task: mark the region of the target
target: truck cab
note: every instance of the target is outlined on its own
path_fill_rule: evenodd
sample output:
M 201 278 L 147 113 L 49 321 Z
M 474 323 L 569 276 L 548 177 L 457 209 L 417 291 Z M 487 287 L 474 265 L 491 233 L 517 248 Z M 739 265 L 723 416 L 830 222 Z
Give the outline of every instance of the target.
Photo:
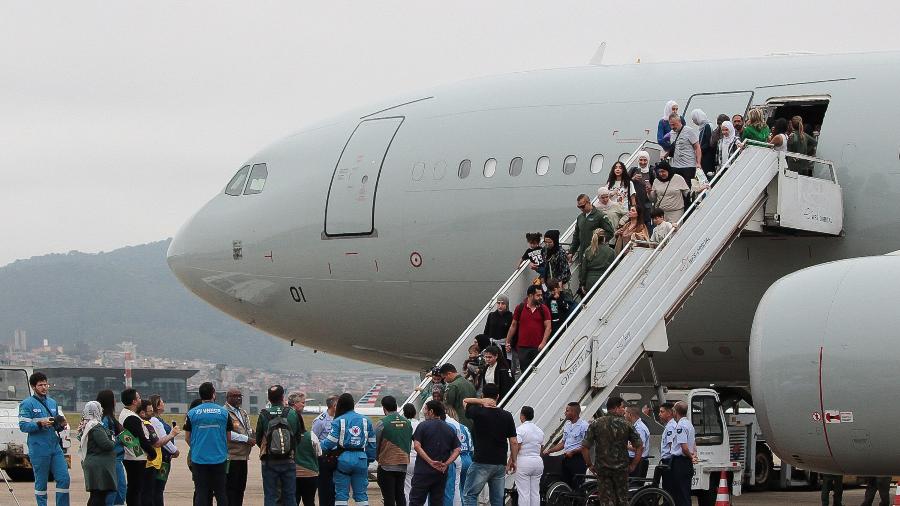
M 666 401 L 672 402 L 683 401 L 688 403 L 691 421 L 695 428 L 698 461 L 694 466 L 694 475 L 692 483 L 693 494 L 698 496 L 699 506 L 714 506 L 718 484 L 722 473 L 726 474 L 731 495 L 741 495 L 743 468 L 742 462 L 732 460 L 730 439 L 725 417 L 716 390 L 704 388 L 689 390 L 659 390 L 653 387 L 636 387 L 620 386 L 615 393 L 631 404 L 650 407 L 652 416 L 641 415 L 650 432 L 650 464 L 647 477 L 653 477 L 656 467 L 659 462 L 660 444 L 664 427 L 658 420 L 659 404 Z M 660 394 L 664 398 L 660 402 Z

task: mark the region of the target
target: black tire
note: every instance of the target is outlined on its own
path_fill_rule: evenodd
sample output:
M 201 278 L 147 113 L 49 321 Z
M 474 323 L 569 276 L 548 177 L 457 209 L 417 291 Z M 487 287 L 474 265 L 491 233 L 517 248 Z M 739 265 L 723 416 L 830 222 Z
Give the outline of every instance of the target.
M 750 478 L 750 484 L 753 490 L 767 490 L 772 482 L 774 475 L 774 469 L 772 455 L 766 450 L 758 450 L 755 459 L 755 475 Z
M 14 482 L 34 482 L 34 474 L 32 468 L 12 468 L 10 469 L 4 469 L 10 480 Z
M 566 506 L 571 503 L 570 499 L 572 491 L 571 487 L 567 483 L 560 481 L 551 483 L 548 487 L 545 498 L 545 502 L 547 506 Z
M 629 506 L 674 506 L 675 504 L 674 500 L 671 495 L 661 488 L 651 487 L 645 487 L 637 492 L 629 501 Z

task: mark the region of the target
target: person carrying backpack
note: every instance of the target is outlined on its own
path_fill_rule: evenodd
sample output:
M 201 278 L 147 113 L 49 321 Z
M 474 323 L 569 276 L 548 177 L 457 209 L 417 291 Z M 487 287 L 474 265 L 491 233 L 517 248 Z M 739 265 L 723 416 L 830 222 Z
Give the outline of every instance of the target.
M 285 505 L 296 505 L 296 466 L 293 456 L 301 432 L 298 412 L 284 404 L 284 388 L 280 385 L 273 385 L 268 390 L 269 407 L 261 411 L 256 425 L 257 444 L 260 448 L 260 458 L 262 462 L 262 475 L 265 506 L 274 506 L 279 502 Z

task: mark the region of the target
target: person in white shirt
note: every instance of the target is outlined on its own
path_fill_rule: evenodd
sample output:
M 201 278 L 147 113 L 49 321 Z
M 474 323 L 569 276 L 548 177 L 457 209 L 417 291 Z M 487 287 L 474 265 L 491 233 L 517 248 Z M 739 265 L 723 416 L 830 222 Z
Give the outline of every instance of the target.
M 632 477 L 645 478 L 647 473 L 649 463 L 648 459 L 649 455 L 650 440 L 650 433 L 648 428 L 641 418 L 641 410 L 636 406 L 628 406 L 626 409 L 625 418 L 633 425 L 641 440 L 642 444 L 641 460 L 639 464 L 630 475 Z M 634 458 L 635 454 L 634 450 L 630 446 L 628 452 L 630 458 Z
M 406 476 L 404 484 L 405 495 L 408 499 L 411 490 L 414 471 L 417 455 L 415 448 L 411 446 L 410 455 L 410 460 L 407 466 Z M 411 422 L 413 433 L 420 422 L 416 418 L 417 412 L 415 407 L 412 403 L 408 403 L 403 406 L 402 411 L 403 416 Z
M 555 445 L 542 451 L 545 456 L 563 450 L 564 454 L 562 464 L 562 478 L 574 491 L 584 479 L 577 476 L 586 474 L 587 466 L 581 452 L 582 445 L 588 426 L 588 422 L 580 419 L 581 407 L 578 402 L 572 401 L 565 407 L 565 422 L 563 428 L 563 438 Z
M 676 506 L 688 506 L 691 502 L 691 485 L 693 473 L 693 464 L 696 460 L 695 451 L 695 443 L 693 435 L 694 429 L 687 416 L 687 402 L 679 401 L 674 405 L 675 422 L 676 420 L 675 431 L 671 444 L 671 468 L 670 472 L 671 478 L 674 483 L 674 497 Z
M 532 421 L 534 417 L 534 409 L 529 406 L 522 406 L 520 413 L 521 424 L 516 428 L 516 444 L 519 446 L 514 477 L 516 488 L 518 492 L 518 506 L 540 506 L 540 483 L 544 468 L 540 450 L 544 440 L 544 432 L 536 425 Z
M 445 488 L 444 501 L 445 506 L 461 506 L 461 491 L 460 487 L 462 462 L 459 456 L 455 461 L 447 467 L 446 473 L 449 474 Z M 453 407 L 449 406 L 445 403 L 446 416 L 444 421 L 453 428 L 456 433 L 458 438 L 462 440 L 463 436 L 461 426 L 457 419 L 458 415 Z
M 677 492 L 677 487 L 671 471 L 672 453 L 672 449 L 675 433 L 676 425 L 676 421 L 674 417 L 674 407 L 672 403 L 668 402 L 663 402 L 659 408 L 659 423 L 665 424 L 661 438 L 659 463 L 669 468 L 665 469 L 657 468 L 656 473 L 661 473 L 662 483 L 662 488 L 667 492 L 674 497 Z
M 154 447 L 163 449 L 163 462 L 171 465 L 171 459 L 179 457 L 179 451 L 174 441 L 179 432 L 178 427 L 173 427 L 169 426 L 163 421 L 162 417 L 165 411 L 165 403 L 159 394 L 152 394 L 149 399 L 153 411 L 153 415 L 149 421 L 158 437 Z M 154 505 L 164 506 L 164 493 L 167 480 L 155 479 L 153 485 L 153 489 Z
M 665 220 L 665 211 L 657 207 L 651 211 L 651 218 L 654 226 L 653 231 L 650 237 L 650 243 L 660 244 L 666 236 L 675 228 L 673 224 Z

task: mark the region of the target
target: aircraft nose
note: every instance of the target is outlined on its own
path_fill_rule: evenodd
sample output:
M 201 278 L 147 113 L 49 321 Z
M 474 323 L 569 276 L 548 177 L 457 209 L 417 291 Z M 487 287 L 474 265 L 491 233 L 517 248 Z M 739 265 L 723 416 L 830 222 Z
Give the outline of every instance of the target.
M 193 218 L 180 228 L 171 241 L 167 249 L 166 258 L 169 268 L 175 276 L 181 283 L 190 288 L 191 284 L 189 276 L 190 270 L 190 265 L 188 261 L 188 252 L 186 248 L 190 241 L 187 235 L 187 231 L 190 227 Z
M 208 272 L 220 266 L 222 258 L 227 254 L 224 239 L 219 236 L 219 231 L 212 219 L 208 218 L 209 203 L 191 217 L 178 231 L 173 238 L 167 250 L 167 262 L 170 269 L 179 281 L 195 294 L 206 300 L 210 294 L 206 293 L 206 283 L 202 282 L 203 277 L 208 276 Z

